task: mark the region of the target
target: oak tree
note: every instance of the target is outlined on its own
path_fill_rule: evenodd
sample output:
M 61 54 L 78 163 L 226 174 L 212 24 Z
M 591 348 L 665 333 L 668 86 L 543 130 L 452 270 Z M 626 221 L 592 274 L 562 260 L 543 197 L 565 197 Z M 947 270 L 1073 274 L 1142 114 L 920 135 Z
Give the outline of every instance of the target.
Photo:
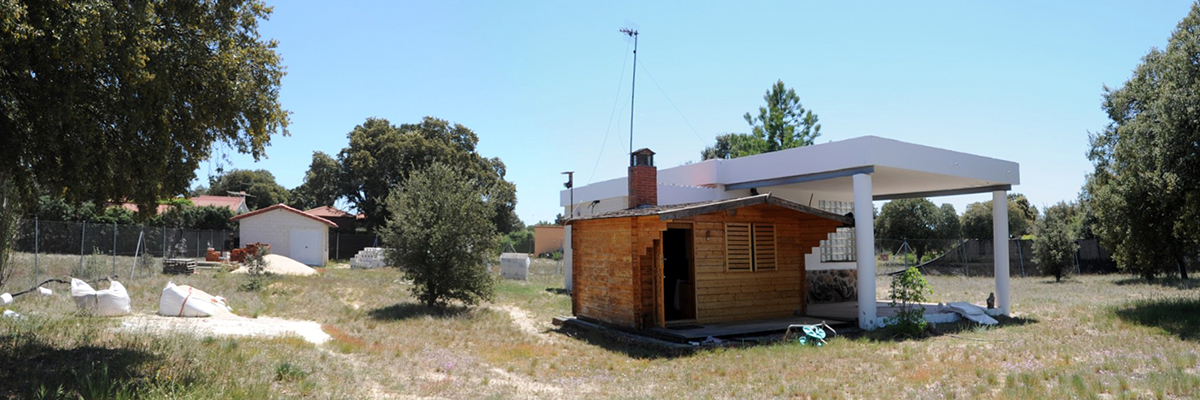
M 1089 135 L 1091 147 L 1088 155 L 1095 169 L 1088 182 L 1089 207 L 1096 220 L 1093 229 L 1107 248 L 1111 248 L 1118 265 L 1126 270 L 1148 278 L 1175 270 L 1183 280 L 1187 278 L 1187 259 L 1196 257 L 1200 239 L 1200 129 L 1200 63 L 1200 3 L 1196 3 L 1177 26 L 1164 49 L 1151 49 L 1135 69 L 1131 78 L 1116 90 L 1106 87 L 1102 107 L 1111 121 L 1104 130 Z

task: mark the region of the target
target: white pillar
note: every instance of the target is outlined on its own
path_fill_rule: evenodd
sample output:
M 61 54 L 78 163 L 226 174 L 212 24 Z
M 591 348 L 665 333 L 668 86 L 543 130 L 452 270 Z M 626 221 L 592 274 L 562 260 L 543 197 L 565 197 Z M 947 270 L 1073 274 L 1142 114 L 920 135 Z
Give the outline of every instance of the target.
M 877 318 L 875 277 L 876 271 L 874 252 L 872 176 L 865 174 L 854 174 L 853 179 L 853 187 L 855 238 L 857 271 L 858 315 L 860 328 L 866 330 L 874 329 L 873 323 Z
M 572 276 L 573 272 L 573 250 L 571 245 L 572 239 L 571 230 L 572 226 L 567 224 L 564 228 L 563 255 L 562 262 L 563 262 L 564 280 L 564 287 L 568 292 L 573 290 Z
M 1001 313 L 1007 316 L 1010 315 L 1010 289 L 1008 223 L 1007 191 L 1003 190 L 993 191 L 993 229 L 995 289 L 996 291 L 997 305 Z

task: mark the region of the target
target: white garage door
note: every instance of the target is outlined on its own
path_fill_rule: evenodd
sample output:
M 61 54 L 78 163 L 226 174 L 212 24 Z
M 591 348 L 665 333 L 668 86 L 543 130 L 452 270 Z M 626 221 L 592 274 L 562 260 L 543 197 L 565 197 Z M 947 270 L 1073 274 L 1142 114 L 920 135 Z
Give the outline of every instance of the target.
M 290 238 L 290 253 L 289 257 L 306 265 L 321 266 L 321 253 L 322 247 L 320 241 L 320 232 L 313 230 L 292 230 Z

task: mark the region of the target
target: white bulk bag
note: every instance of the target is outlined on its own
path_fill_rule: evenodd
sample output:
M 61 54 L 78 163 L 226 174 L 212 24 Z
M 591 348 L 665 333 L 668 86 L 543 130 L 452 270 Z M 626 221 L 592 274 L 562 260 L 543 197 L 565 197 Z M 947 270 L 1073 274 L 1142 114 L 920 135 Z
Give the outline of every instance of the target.
M 227 306 L 224 298 L 211 295 L 203 291 L 187 285 L 176 286 L 173 282 L 168 282 L 160 297 L 159 314 L 166 316 L 193 317 L 207 317 L 224 313 L 228 313 L 232 310 Z
M 131 313 L 131 299 L 123 285 L 116 280 L 111 281 L 109 289 L 97 291 L 85 282 L 72 277 L 71 284 L 71 295 L 80 311 L 85 314 L 100 316 L 117 316 Z

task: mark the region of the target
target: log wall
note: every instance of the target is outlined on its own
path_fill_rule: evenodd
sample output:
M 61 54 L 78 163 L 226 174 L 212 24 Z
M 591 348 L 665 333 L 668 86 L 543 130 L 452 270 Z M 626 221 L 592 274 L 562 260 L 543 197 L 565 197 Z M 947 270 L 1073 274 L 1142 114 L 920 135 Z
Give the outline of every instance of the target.
M 661 241 L 661 231 L 665 229 L 665 222 L 661 222 L 656 216 L 575 221 L 572 228 L 573 267 L 573 311 L 575 315 L 637 329 L 655 325 L 662 318 L 655 311 L 661 301 L 660 289 L 655 286 L 652 277 L 654 273 L 654 260 L 662 257 L 655 252 L 656 241 Z
M 697 323 L 707 323 L 792 316 L 796 312 L 805 313 L 806 284 L 805 286 L 804 256 L 835 230 L 840 223 L 779 207 L 757 205 L 738 209 L 735 215 L 723 212 L 702 215 L 691 218 L 695 223 L 694 231 L 697 305 Z M 727 271 L 725 255 L 725 222 L 767 223 L 776 225 L 777 267 L 774 271 Z
M 572 221 L 573 276 L 573 312 L 577 316 L 637 329 L 663 325 L 663 305 L 660 268 L 662 231 L 667 230 L 667 222 L 692 222 L 693 226 L 696 308 L 696 323 L 707 323 L 782 317 L 805 311 L 806 288 L 804 270 L 804 257 L 841 223 L 787 209 L 763 204 L 740 208 L 732 215 L 724 211 L 672 221 L 662 221 L 656 216 L 614 218 Z M 728 271 L 725 264 L 725 222 L 775 224 L 777 254 L 776 269 L 771 271 Z

